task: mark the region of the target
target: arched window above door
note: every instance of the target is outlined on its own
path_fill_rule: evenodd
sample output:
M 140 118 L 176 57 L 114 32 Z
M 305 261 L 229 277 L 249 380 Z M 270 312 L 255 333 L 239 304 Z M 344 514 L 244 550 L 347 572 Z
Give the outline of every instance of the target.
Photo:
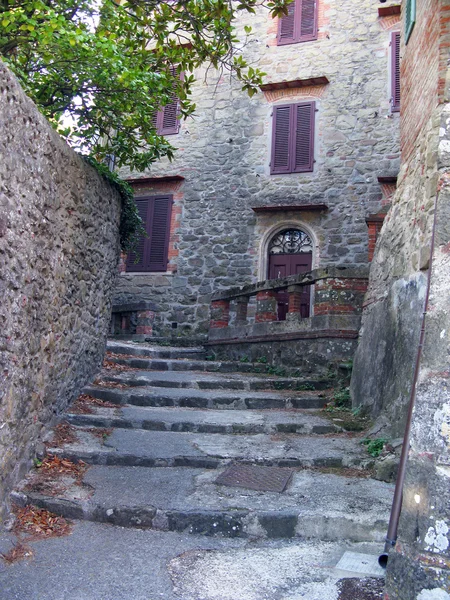
M 312 253 L 313 249 L 313 243 L 309 235 L 305 232 L 299 229 L 294 229 L 286 229 L 279 232 L 270 240 L 268 251 L 269 255 L 284 254 L 293 254 Z

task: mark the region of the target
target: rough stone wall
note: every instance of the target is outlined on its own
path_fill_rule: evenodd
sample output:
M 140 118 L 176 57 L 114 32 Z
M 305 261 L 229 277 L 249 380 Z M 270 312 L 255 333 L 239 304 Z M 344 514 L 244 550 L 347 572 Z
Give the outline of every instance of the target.
M 351 388 L 354 404 L 365 406 L 376 417 L 382 412 L 396 437 L 403 433 L 420 330 L 430 252 L 431 228 L 434 203 L 440 174 L 446 167 L 444 156 L 438 157 L 439 132 L 442 125 L 443 97 L 440 90 L 442 74 L 440 64 L 444 50 L 448 53 L 449 31 L 447 19 L 450 8 L 444 8 L 440 0 L 418 3 L 417 22 L 407 46 L 402 41 L 401 54 L 402 58 L 401 71 L 407 79 L 412 71 L 415 75 L 414 93 L 409 93 L 407 89 L 402 97 L 401 119 L 402 161 L 397 190 L 379 237 L 371 269 L 369 289 L 366 299 L 359 345 L 355 358 Z M 427 116 L 425 123 L 417 112 L 422 110 Z M 416 127 L 418 119 L 423 124 L 419 132 Z M 430 80 L 430 71 L 434 78 L 434 85 Z M 425 12 L 423 4 L 431 9 Z
M 419 598 L 447 598 L 450 587 L 450 389 L 449 385 L 450 317 L 448 294 L 450 275 L 450 226 L 448 218 L 450 210 L 450 105 L 446 104 L 443 112 L 440 149 L 440 157 L 446 165 L 446 172 L 442 174 L 440 182 L 442 187 L 438 196 L 436 238 L 434 249 L 429 305 L 427 313 L 425 340 L 419 375 L 405 482 L 401 517 L 399 527 L 399 540 L 388 561 L 387 590 L 389 600 L 407 600 Z
M 169 138 L 178 149 L 174 162 L 161 161 L 140 177 L 184 176 L 176 203 L 180 210 L 176 240 L 169 270 L 166 274 L 122 274 L 116 289 L 116 302 L 150 299 L 161 305 L 161 311 L 155 322 L 155 335 L 172 332 L 171 323 L 178 323 L 177 334 L 206 333 L 209 319 L 208 308 L 211 294 L 218 289 L 255 282 L 268 277 L 262 266 L 270 235 L 283 226 L 302 226 L 314 237 L 314 267 L 338 264 L 362 266 L 368 262 L 368 237 L 365 217 L 381 208 L 383 193 L 376 177 L 397 174 L 399 160 L 398 115 L 390 111 L 389 58 L 390 33 L 399 27 L 398 19 L 379 19 L 373 0 L 319 0 L 319 40 L 276 47 L 276 25 L 264 9 L 242 19 L 237 34 L 245 39 L 244 26 L 250 24 L 255 32 L 243 51 L 253 66 L 257 65 L 267 73 L 266 83 L 326 76 L 330 84 L 260 93 L 251 99 L 226 75 L 214 77 L 198 71 L 193 100 L 198 107 L 194 116 L 181 124 L 180 133 Z M 316 100 L 315 172 L 299 174 L 270 175 L 270 156 L 273 106 L 304 100 Z M 281 210 L 274 213 L 254 213 L 251 207 L 266 206 L 284 207 L 324 203 L 329 210 L 300 212 L 293 210 Z M 158 193 L 162 181 L 147 180 L 147 184 Z M 121 176 L 137 178 L 139 174 L 122 171 Z M 146 184 L 143 179 L 139 188 L 143 190 Z
M 21 475 L 34 451 L 39 436 L 46 424 L 73 399 L 98 368 L 103 355 L 110 316 L 111 298 L 118 262 L 118 231 L 121 204 L 118 193 L 62 141 L 22 91 L 17 81 L 0 62 L 0 394 L 0 519 L 7 491 Z

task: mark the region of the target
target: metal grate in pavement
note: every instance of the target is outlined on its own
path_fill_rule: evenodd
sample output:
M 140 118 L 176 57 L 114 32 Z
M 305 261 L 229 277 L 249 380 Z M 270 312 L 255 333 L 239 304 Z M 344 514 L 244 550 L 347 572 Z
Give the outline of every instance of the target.
M 234 487 L 241 487 L 258 491 L 268 491 L 283 492 L 290 480 L 294 471 L 293 469 L 276 467 L 250 466 L 242 465 L 233 465 L 220 474 L 215 481 L 216 484 Z

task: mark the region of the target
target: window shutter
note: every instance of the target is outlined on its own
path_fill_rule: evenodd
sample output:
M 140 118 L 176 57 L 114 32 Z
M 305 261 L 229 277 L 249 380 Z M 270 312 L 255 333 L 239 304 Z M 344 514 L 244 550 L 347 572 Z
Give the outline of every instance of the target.
M 278 45 L 288 44 L 305 41 L 309 41 L 317 39 L 317 30 L 318 0 L 294 0 L 288 7 L 288 15 L 281 18 L 279 22 L 278 39 Z
M 288 14 L 280 18 L 279 22 L 278 37 L 278 45 L 288 44 L 296 41 L 295 36 L 295 24 L 297 12 L 298 0 L 293 0 L 293 2 L 288 5 Z
M 172 196 L 159 196 L 154 198 L 151 204 L 149 231 L 149 248 L 147 268 L 148 271 L 166 271 L 168 259 L 168 249 L 170 233 L 170 226 L 172 203 Z
M 315 112 L 315 102 L 301 103 L 274 107 L 273 122 L 271 164 L 271 174 L 278 174 L 300 172 L 312 172 L 314 163 L 314 134 Z
M 177 119 L 178 109 L 178 99 L 174 94 L 169 104 L 164 107 L 161 112 L 162 114 L 160 128 L 158 132 L 162 135 L 178 134 L 179 129 L 179 119 Z
M 300 29 L 299 34 L 299 41 L 307 41 L 317 39 L 317 9 L 316 11 L 317 4 L 316 0 L 302 0 L 301 3 Z
M 129 272 L 137 272 L 146 271 L 146 258 L 148 254 L 148 240 L 145 236 L 141 236 L 136 246 L 136 251 L 128 253 L 126 270 Z M 138 213 L 142 220 L 147 233 L 149 206 L 149 199 L 136 199 L 136 202 Z
M 391 93 L 392 111 L 396 112 L 400 110 L 400 32 L 394 32 L 391 36 Z
M 292 126 L 292 105 L 288 106 L 284 106 L 274 107 L 272 142 L 271 173 L 273 174 L 290 172 L 290 145 Z
M 405 19 L 405 44 L 407 44 L 410 36 L 414 27 L 416 19 L 416 0 L 406 0 Z
M 293 172 L 310 172 L 313 170 L 314 152 L 314 131 L 315 109 L 315 102 L 295 104 L 295 139 L 293 140 L 294 152 L 293 151 L 294 159 Z

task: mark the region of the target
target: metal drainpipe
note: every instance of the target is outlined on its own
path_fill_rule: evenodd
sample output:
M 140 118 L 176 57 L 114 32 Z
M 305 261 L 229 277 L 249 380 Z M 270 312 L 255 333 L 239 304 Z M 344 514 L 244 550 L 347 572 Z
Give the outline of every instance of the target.
M 437 211 L 438 199 L 441 187 L 444 185 L 445 180 L 441 178 L 434 202 L 434 210 L 430 254 L 429 269 L 419 342 L 417 352 L 412 386 L 410 396 L 408 413 L 399 466 L 394 495 L 387 534 L 383 553 L 379 556 L 378 561 L 381 567 L 386 568 L 388 562 L 389 550 L 395 547 L 397 540 L 398 526 L 402 505 L 405 474 L 409 450 L 412 419 L 416 396 L 416 390 L 424 342 L 425 334 L 426 318 L 428 307 L 431 283 L 432 268 L 436 226 L 437 218 Z

